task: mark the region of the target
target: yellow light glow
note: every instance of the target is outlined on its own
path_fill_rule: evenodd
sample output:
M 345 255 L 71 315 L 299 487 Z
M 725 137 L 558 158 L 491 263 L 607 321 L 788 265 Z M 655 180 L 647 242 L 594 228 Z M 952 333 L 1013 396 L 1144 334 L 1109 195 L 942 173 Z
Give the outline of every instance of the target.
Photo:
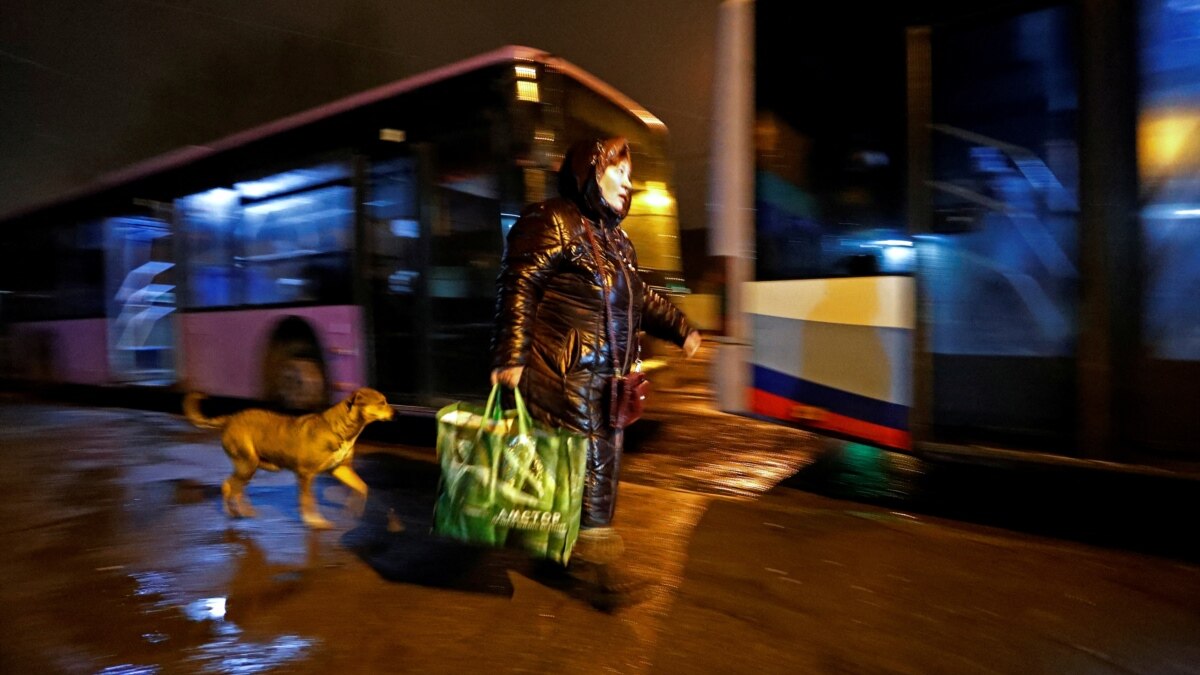
M 535 140 L 545 142 L 553 142 L 555 139 L 555 132 L 551 129 L 536 129 L 534 136 Z
M 1140 121 L 1137 132 L 1139 169 L 1144 177 L 1152 177 L 1160 175 L 1165 172 L 1178 171 L 1195 162 L 1196 158 L 1187 151 L 1187 145 L 1194 131 L 1200 127 L 1200 114 L 1193 110 L 1172 110 L 1164 112 L 1145 114 Z
M 404 142 L 406 139 L 406 134 L 404 130 L 393 129 L 389 128 L 380 129 L 379 136 L 380 140 L 392 142 Z
M 647 181 L 645 185 L 645 189 L 637 195 L 642 203 L 649 209 L 655 211 L 664 211 L 670 207 L 674 202 L 664 183 L 656 181 Z
M 519 65 L 515 67 L 515 72 L 517 77 L 520 78 L 532 80 L 536 79 L 537 75 L 536 67 L 530 66 L 525 66 Z
M 635 109 L 631 111 L 645 124 L 652 127 L 660 127 L 665 128 L 665 124 L 650 112 L 642 109 Z
M 537 102 L 540 100 L 538 86 L 537 82 L 525 80 L 517 80 L 517 96 L 518 100 L 523 101 Z

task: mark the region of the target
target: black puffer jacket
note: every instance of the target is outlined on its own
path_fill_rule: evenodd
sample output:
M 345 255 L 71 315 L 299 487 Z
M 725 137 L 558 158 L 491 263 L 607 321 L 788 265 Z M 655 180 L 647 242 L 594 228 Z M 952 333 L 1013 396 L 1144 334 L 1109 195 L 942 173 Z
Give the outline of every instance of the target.
M 525 366 L 520 385 L 533 417 L 551 425 L 567 427 L 596 437 L 608 435 L 608 382 L 615 369 L 625 372 L 636 358 L 638 329 L 681 346 L 691 330 L 682 312 L 643 282 L 638 273 L 635 248 L 618 224 L 625 213 L 615 214 L 598 198 L 595 184 L 596 158 L 567 157 L 560 178 L 560 197 L 528 207 L 508 234 L 508 247 L 498 279 L 498 304 L 493 348 L 493 367 Z M 598 268 L 607 276 L 616 346 L 611 352 Z M 591 228 L 603 258 L 599 265 L 586 233 Z M 621 363 L 615 368 L 611 360 L 613 355 Z

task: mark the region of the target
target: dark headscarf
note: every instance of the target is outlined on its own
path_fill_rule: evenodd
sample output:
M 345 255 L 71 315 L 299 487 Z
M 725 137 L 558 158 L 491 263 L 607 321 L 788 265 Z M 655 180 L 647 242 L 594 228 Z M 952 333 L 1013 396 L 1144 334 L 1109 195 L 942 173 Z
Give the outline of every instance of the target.
M 618 213 L 603 198 L 596 179 L 610 166 L 631 158 L 628 142 L 623 138 L 593 139 L 576 143 L 567 152 L 559 171 L 559 195 L 574 202 L 587 217 L 612 226 L 623 220 L 628 213 L 631 199 L 627 199 L 623 209 Z

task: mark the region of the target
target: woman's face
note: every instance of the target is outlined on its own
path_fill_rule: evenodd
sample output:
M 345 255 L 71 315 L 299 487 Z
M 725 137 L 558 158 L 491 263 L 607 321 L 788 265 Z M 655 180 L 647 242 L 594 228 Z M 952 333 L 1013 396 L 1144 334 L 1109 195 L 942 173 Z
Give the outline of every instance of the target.
M 608 166 L 605 170 L 597 179 L 601 194 L 606 203 L 617 213 L 624 213 L 628 204 L 633 189 L 630 181 L 631 163 L 627 159 Z

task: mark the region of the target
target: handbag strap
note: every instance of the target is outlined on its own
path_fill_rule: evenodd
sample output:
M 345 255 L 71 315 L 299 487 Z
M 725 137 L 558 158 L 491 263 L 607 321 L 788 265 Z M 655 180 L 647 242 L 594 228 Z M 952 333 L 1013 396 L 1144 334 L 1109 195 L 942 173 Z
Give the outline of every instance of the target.
M 602 294 L 602 303 L 608 332 L 610 357 L 618 376 L 623 375 L 628 367 L 628 358 L 630 350 L 626 350 L 625 358 L 618 367 L 616 355 L 617 346 L 614 326 L 608 300 L 609 294 L 609 287 L 605 271 L 604 260 L 590 222 L 586 222 L 584 228 L 590 243 L 600 279 Z M 632 309 L 633 301 L 632 288 L 629 288 L 629 329 L 632 334 Z M 629 287 L 627 276 L 626 286 Z

